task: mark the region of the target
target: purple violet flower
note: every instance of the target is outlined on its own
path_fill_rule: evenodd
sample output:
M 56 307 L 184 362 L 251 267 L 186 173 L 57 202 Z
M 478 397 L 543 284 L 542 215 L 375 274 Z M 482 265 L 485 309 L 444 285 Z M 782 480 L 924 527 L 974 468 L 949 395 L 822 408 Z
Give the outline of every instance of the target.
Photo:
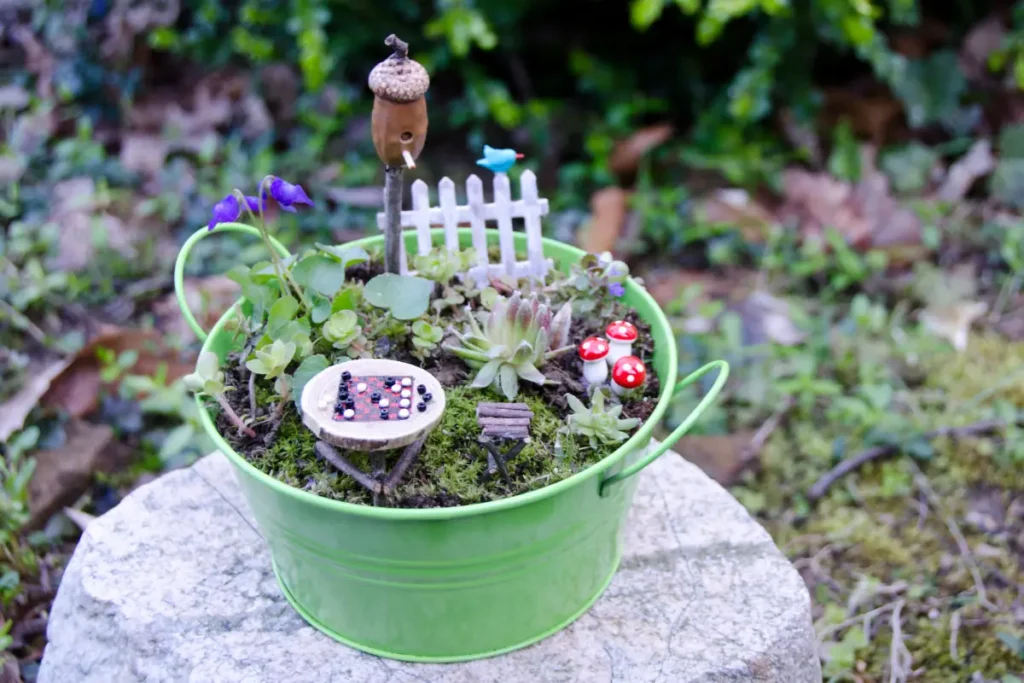
M 252 196 L 245 196 L 246 202 L 250 210 L 254 213 L 258 215 L 260 211 L 260 201 L 258 197 Z
M 295 212 L 294 204 L 300 204 L 313 205 L 313 203 L 304 190 L 300 185 L 292 184 L 278 177 L 274 177 L 270 186 L 270 195 L 285 211 Z
M 211 219 L 208 225 L 208 229 L 212 231 L 219 223 L 234 222 L 239 218 L 240 212 L 240 206 L 237 198 L 233 195 L 229 195 L 213 206 Z
M 620 283 L 612 283 L 607 286 L 609 294 L 615 297 L 622 297 L 625 292 L 624 286 Z

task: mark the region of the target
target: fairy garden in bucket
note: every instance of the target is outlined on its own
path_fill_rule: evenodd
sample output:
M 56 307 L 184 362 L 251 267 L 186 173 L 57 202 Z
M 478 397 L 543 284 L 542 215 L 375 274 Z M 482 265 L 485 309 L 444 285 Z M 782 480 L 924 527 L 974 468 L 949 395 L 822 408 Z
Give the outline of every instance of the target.
M 263 179 L 253 196 L 237 190 L 215 205 L 208 229 L 238 228 L 239 221 L 256 227 L 268 251 L 267 261 L 233 268 L 228 275 L 239 284 L 244 297 L 218 333 L 232 340 L 228 353 L 204 352 L 188 382 L 208 406 L 221 435 L 233 449 L 259 470 L 289 485 L 328 498 L 358 504 L 409 508 L 465 505 L 501 499 L 545 487 L 576 474 L 613 453 L 653 413 L 659 391 L 649 327 L 623 301 L 629 268 L 607 255 L 588 255 L 562 272 L 543 256 L 539 217 L 547 212 L 547 201 L 536 197 L 536 181 L 528 170 L 520 180 L 523 199 L 511 201 L 507 172 L 521 155 L 513 150 L 487 148 L 478 163 L 493 174 L 494 202 L 484 203 L 480 179 L 472 175 L 466 182 L 467 205 L 455 204 L 454 184 L 446 178 L 440 185 L 441 207 L 430 207 L 424 182 L 413 184 L 413 210 L 402 212 L 403 178 L 422 152 L 427 130 L 427 71 L 407 55 L 408 46 L 393 36 L 386 41 L 394 52 L 370 73 L 369 84 L 375 95 L 371 132 L 385 171 L 384 210 L 377 218 L 385 237 L 381 248 L 318 244 L 292 257 L 277 249 L 266 220 L 271 206 L 289 212 L 313 203 L 302 187 L 273 176 Z M 524 219 L 525 249 L 514 248 L 513 218 Z M 402 234 L 415 227 L 418 249 L 408 255 Z M 431 226 L 445 226 L 444 242 L 433 245 Z

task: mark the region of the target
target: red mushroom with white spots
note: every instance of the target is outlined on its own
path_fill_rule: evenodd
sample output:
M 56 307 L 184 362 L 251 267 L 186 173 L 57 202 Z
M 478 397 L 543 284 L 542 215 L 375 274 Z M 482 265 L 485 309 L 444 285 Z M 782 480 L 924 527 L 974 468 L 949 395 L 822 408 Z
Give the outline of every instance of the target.
M 613 367 L 611 387 L 614 393 L 621 396 L 625 392 L 642 386 L 646 379 L 647 371 L 643 362 L 635 356 L 625 356 L 618 360 Z
M 606 331 L 609 341 L 610 350 L 607 359 L 608 366 L 613 366 L 619 359 L 632 354 L 632 343 L 638 338 L 638 331 L 634 325 L 626 321 L 620 320 L 611 323 L 607 326 Z
M 609 352 L 609 343 L 601 337 L 588 337 L 579 345 L 579 354 L 583 364 L 583 376 L 590 385 L 600 385 L 607 379 L 609 371 L 605 360 Z

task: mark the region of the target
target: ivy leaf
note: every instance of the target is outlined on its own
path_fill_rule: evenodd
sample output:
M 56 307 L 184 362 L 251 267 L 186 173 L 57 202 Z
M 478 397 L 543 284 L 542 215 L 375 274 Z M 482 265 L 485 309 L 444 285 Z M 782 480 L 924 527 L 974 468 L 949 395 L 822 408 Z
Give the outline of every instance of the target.
M 322 254 L 314 254 L 304 258 L 296 264 L 292 271 L 292 276 L 296 283 L 303 287 L 311 289 L 327 297 L 334 297 L 345 282 L 345 270 L 343 265 L 332 259 Z
M 300 406 L 302 392 L 307 383 L 318 374 L 330 366 L 330 363 L 325 356 L 319 354 L 305 358 L 295 371 L 292 382 L 292 396 L 297 406 Z
M 330 245 L 325 245 L 317 243 L 315 246 L 321 251 L 340 260 L 342 268 L 346 268 L 350 265 L 367 262 L 370 258 L 366 250 L 360 247 L 351 247 L 338 245 L 334 246 Z
M 938 154 L 928 147 L 917 142 L 912 142 L 905 147 L 887 152 L 881 159 L 881 168 L 888 177 L 894 188 L 901 193 L 917 192 L 925 188 L 928 182 L 931 170 L 937 162 L 939 158 Z
M 429 298 L 434 288 L 434 282 L 423 278 L 385 273 L 372 278 L 364 287 L 364 296 L 367 302 L 376 307 L 389 310 L 394 318 L 401 320 L 414 320 L 426 312 L 429 305 Z

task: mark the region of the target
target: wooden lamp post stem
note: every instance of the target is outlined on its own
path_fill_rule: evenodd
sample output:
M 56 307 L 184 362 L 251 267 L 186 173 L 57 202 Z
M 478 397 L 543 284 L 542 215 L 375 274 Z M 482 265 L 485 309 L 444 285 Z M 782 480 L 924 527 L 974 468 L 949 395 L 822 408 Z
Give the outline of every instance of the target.
M 403 168 L 399 166 L 387 166 L 385 170 L 384 209 L 386 223 L 385 230 L 385 272 L 396 274 L 400 273 L 402 241 L 401 218 L 403 187 Z

